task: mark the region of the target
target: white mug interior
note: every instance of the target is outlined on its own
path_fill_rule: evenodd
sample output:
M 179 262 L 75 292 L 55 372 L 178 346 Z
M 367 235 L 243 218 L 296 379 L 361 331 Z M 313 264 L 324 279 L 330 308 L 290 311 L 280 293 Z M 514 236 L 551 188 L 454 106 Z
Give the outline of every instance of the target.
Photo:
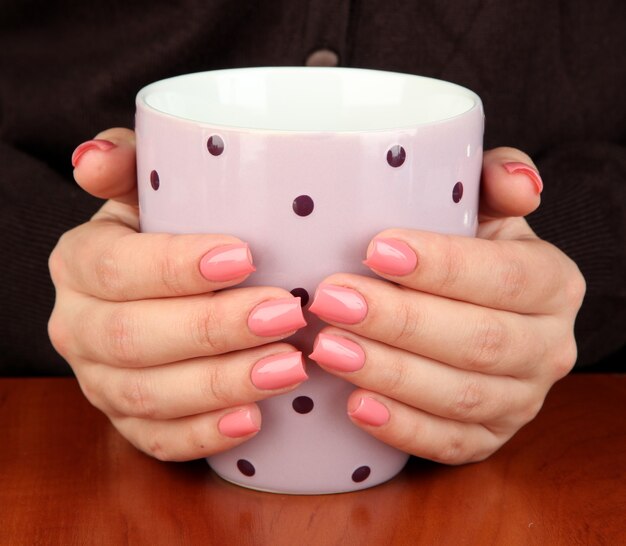
M 334 132 L 381 131 L 434 123 L 464 114 L 481 103 L 475 93 L 456 84 L 414 75 L 362 69 L 314 67 L 262 67 L 211 71 L 170 78 L 145 87 L 137 97 L 147 106 L 164 114 L 192 121 L 225 127 L 275 131 Z

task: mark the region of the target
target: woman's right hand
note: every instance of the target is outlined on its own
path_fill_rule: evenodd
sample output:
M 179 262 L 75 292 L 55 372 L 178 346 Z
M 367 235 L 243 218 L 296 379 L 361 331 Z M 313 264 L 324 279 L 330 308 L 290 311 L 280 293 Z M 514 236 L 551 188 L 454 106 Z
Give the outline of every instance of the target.
M 256 435 L 262 423 L 256 401 L 292 390 L 307 378 L 301 354 L 293 346 L 278 342 L 305 325 L 299 300 L 283 289 L 268 287 L 252 287 L 221 290 L 241 283 L 254 269 L 247 244 L 227 235 L 177 235 L 140 233 L 136 189 L 134 132 L 126 129 L 111 129 L 77 148 L 72 159 L 76 181 L 89 193 L 108 200 L 90 221 L 63 234 L 49 258 L 50 273 L 56 289 L 56 301 L 49 323 L 49 335 L 57 351 L 70 363 L 87 399 L 106 414 L 120 433 L 141 450 L 161 460 L 187 460 L 199 458 L 230 448 Z

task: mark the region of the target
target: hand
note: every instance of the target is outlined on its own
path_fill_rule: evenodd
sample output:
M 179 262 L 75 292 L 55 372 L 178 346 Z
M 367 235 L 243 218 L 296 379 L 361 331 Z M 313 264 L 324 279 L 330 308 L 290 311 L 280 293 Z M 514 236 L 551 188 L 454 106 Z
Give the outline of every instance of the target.
M 550 387 L 572 369 L 577 354 L 572 328 L 585 291 L 585 283 L 576 265 L 561 251 L 536 236 L 522 216 L 538 207 L 542 182 L 529 157 L 516 149 L 498 148 L 485 153 L 479 231 L 476 239 L 401 229 L 388 230 L 375 237 L 368 250 L 366 264 L 387 281 L 346 274 L 332 275 L 321 284 L 310 309 L 332 325 L 318 335 L 312 356 L 324 369 L 360 387 L 349 397 L 348 412 L 355 424 L 383 441 L 409 453 L 440 462 L 455 464 L 481 460 L 492 454 L 537 414 Z
M 133 132 L 122 129 L 112 129 L 76 149 L 73 158 L 75 178 L 82 187 L 97 197 L 110 198 L 90 221 L 64 234 L 49 258 L 49 267 L 56 290 L 56 302 L 49 323 L 49 335 L 57 351 L 70 363 L 88 400 L 104 412 L 123 436 L 140 449 L 162 460 L 185 460 L 203 457 L 230 448 L 254 436 L 261 426 L 261 415 L 255 401 L 291 390 L 307 378 L 301 354 L 289 345 L 278 342 L 304 325 L 299 299 L 281 289 L 266 287 L 222 289 L 240 284 L 254 269 L 247 245 L 235 238 L 224 235 L 172 235 L 139 233 Z

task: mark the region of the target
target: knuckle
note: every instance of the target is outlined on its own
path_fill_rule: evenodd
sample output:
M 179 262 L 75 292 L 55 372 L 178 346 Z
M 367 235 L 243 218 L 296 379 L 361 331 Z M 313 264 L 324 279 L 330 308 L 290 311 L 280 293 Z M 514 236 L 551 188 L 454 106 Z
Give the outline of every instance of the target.
M 195 343 L 202 351 L 206 355 L 216 355 L 226 352 L 226 343 L 219 311 L 212 295 L 207 295 L 208 301 L 197 313 L 191 315 L 190 324 L 191 336 Z
M 421 451 L 419 450 L 420 442 L 420 438 L 424 437 L 425 428 L 418 420 L 406 423 L 406 426 L 399 427 L 395 432 L 394 444 L 398 449 L 407 453 L 416 454 Z
M 456 431 L 449 434 L 440 448 L 433 458 L 435 461 L 450 465 L 458 465 L 466 462 L 471 458 L 465 437 L 460 431 Z
M 210 365 L 204 368 L 200 380 L 200 388 L 203 399 L 207 401 L 207 405 L 212 409 L 220 409 L 229 407 L 235 403 L 235 393 L 233 392 L 237 385 L 234 381 L 229 381 L 223 369 L 219 364 L 214 365 Z
M 59 249 L 59 243 L 53 250 L 50 255 L 48 259 L 48 267 L 51 279 L 54 285 L 57 286 L 61 282 L 64 275 L 65 269 L 65 264 L 62 255 L 61 251 Z
M 138 332 L 139 328 L 136 317 L 122 304 L 115 304 L 104 320 L 103 337 L 102 335 L 103 348 L 117 364 L 126 367 L 133 367 L 141 364 L 142 359 L 138 347 Z
M 577 310 L 581 307 L 586 291 L 586 282 L 583 276 L 577 266 L 573 264 L 574 271 L 569 276 L 564 288 L 566 301 L 570 307 Z
M 158 417 L 158 409 L 153 392 L 146 375 L 142 370 L 134 370 L 133 372 L 125 375 L 124 380 L 119 383 L 114 389 L 110 396 L 114 406 L 119 413 L 126 416 L 151 419 Z
M 555 272 L 551 278 L 551 282 L 546 282 L 544 293 L 541 295 L 544 301 L 548 301 L 562 309 L 572 310 L 577 311 L 582 304 L 586 291 L 586 281 L 579 268 L 575 262 L 556 247 L 546 242 L 542 242 L 549 247 L 548 255 L 551 260 L 546 270 Z
M 509 334 L 503 322 L 495 316 L 493 312 L 487 311 L 473 323 L 473 330 L 470 335 L 469 342 L 465 346 L 463 358 L 465 368 L 487 372 L 493 369 L 501 360 L 509 343 Z
M 395 358 L 391 358 L 385 361 L 385 366 L 378 367 L 380 375 L 377 379 L 378 384 L 377 391 L 393 397 L 394 394 L 401 392 L 405 389 L 408 382 L 408 371 L 405 364 L 400 357 Z
M 174 454 L 169 446 L 169 442 L 164 438 L 162 433 L 157 432 L 153 432 L 151 436 L 145 440 L 145 447 L 140 447 L 140 449 L 150 456 L 162 462 L 167 462 L 175 460 Z
M 394 333 L 391 337 L 392 344 L 399 347 L 411 345 L 414 338 L 419 330 L 423 320 L 422 312 L 416 306 L 412 304 L 411 300 L 403 298 L 396 310 L 393 328 Z
M 530 422 L 535 419 L 541 409 L 543 405 L 543 399 L 533 399 L 526 402 L 522 407 L 519 413 L 519 425 L 522 426 Z
M 484 406 L 485 398 L 484 389 L 481 382 L 477 378 L 471 377 L 467 377 L 464 381 L 454 396 L 451 404 L 449 408 L 449 412 L 454 420 L 460 420 L 465 421 L 469 420 Z
M 560 345 L 558 350 L 552 360 L 552 368 L 555 380 L 559 380 L 569 374 L 573 368 L 577 358 L 577 346 L 572 334 L 564 344 Z
M 193 419 L 180 425 L 176 431 L 156 431 L 143 442 L 144 446 L 143 451 L 156 459 L 164 462 L 175 461 L 186 461 L 206 456 L 218 450 L 216 446 L 211 445 L 212 434 L 205 420 Z M 173 433 L 177 440 L 174 447 L 173 442 Z
M 182 239 L 174 235 L 166 235 L 165 243 L 158 266 L 158 273 L 160 281 L 170 294 L 177 296 L 182 296 L 187 294 L 182 274 L 186 267 L 185 258 L 186 254 L 182 251 L 180 243 Z
M 116 244 L 112 244 L 111 246 L 105 249 L 95 257 L 93 267 L 93 272 L 95 279 L 95 284 L 98 292 L 110 299 L 125 299 L 125 293 L 122 279 L 120 254 L 119 248 Z
M 52 313 L 48 322 L 47 328 L 49 338 L 54 348 L 59 354 L 65 358 L 67 358 L 70 352 L 71 336 L 71 332 L 66 322 L 61 318 L 60 314 L 55 308 Z
M 108 415 L 112 412 L 110 406 L 107 402 L 102 389 L 94 379 L 94 377 L 88 373 L 86 373 L 84 369 L 76 369 L 74 371 L 81 390 L 86 399 L 94 406 Z
M 209 447 L 214 448 L 210 451 L 215 451 L 215 446 L 208 446 L 211 436 L 207 422 L 204 420 L 192 420 L 188 426 L 185 437 L 185 453 L 178 460 L 188 460 L 198 458 L 208 454 L 207 452 Z
M 441 245 L 440 254 L 441 263 L 440 272 L 441 275 L 438 288 L 444 293 L 449 289 L 457 285 L 466 267 L 463 253 L 456 246 L 452 238 L 446 237 L 447 244 Z
M 530 278 L 523 260 L 515 254 L 511 254 L 501 261 L 503 267 L 500 273 L 500 282 L 496 283 L 495 301 L 497 305 L 507 307 L 513 302 L 521 300 L 527 292 Z
M 415 432 L 405 427 L 405 429 L 398 431 L 397 435 L 394 439 L 394 446 L 398 449 L 406 453 L 422 456 L 418 448 L 419 444 L 416 439 L 420 437 L 415 434 Z

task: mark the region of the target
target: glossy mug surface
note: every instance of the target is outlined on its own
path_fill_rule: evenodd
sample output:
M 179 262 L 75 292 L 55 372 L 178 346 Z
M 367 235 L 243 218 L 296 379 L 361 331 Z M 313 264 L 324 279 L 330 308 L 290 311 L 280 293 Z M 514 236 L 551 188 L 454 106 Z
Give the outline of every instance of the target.
M 138 93 L 136 122 L 138 178 L 141 228 L 147 232 L 232 234 L 249 243 L 257 269 L 244 284 L 277 286 L 313 295 L 316 287 L 325 276 L 339 271 L 373 275 L 362 263 L 369 240 L 378 232 L 391 226 L 470 236 L 476 233 L 484 116 L 479 96 L 454 84 L 411 75 L 360 69 L 273 67 L 213 71 L 180 76 L 149 85 Z M 251 440 L 231 450 L 208 458 L 209 465 L 224 479 L 248 487 L 272 492 L 310 494 L 345 492 L 369 487 L 390 479 L 402 469 L 409 456 L 382 443 L 354 426 L 346 415 L 347 398 L 355 386 L 324 372 L 310 360 L 306 365 L 310 379 L 295 391 L 259 403 L 263 417 L 262 430 Z M 309 355 L 314 337 L 324 324 L 304 308 L 308 326 L 287 340 Z

